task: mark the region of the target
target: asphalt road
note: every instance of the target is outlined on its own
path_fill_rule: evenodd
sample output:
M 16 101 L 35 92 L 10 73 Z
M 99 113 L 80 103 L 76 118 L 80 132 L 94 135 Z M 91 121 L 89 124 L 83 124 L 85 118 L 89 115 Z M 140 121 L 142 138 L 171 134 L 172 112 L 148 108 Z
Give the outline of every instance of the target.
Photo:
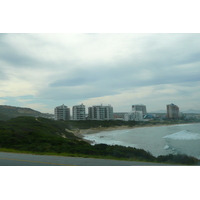
M 40 155 L 26 154 L 14 153 L 10 153 L 0 152 L 0 166 L 172 166 L 172 165 L 153 163 L 145 162 L 127 161 L 123 161 L 104 159 L 89 158 L 73 157 L 56 156 Z

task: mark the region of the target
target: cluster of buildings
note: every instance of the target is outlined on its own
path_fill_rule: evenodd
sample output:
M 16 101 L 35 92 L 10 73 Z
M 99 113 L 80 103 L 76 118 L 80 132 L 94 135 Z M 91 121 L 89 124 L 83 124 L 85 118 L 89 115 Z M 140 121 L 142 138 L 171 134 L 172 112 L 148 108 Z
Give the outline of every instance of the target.
M 56 120 L 112 120 L 116 119 L 116 118 L 113 112 L 113 107 L 110 105 L 106 106 L 100 105 L 96 105 L 88 108 L 88 114 L 86 114 L 85 109 L 85 105 L 82 104 L 73 106 L 72 111 L 72 116 L 71 118 L 70 112 L 70 108 L 69 108 L 63 104 L 63 105 L 59 106 L 54 109 L 55 117 Z M 132 105 L 132 109 L 130 112 L 121 114 L 121 115 L 120 119 L 126 121 L 141 121 L 148 120 L 148 116 L 146 106 L 144 105 L 140 105 L 136 104 L 138 105 Z M 179 118 L 179 108 L 178 106 L 173 104 L 169 104 L 168 106 L 167 104 L 167 118 Z
M 132 105 L 132 111 L 129 111 L 131 112 L 125 114 L 124 117 L 124 121 L 143 121 L 144 119 L 144 117 L 147 113 L 146 106 L 144 105 Z
M 73 106 L 72 111 L 72 119 L 70 116 L 70 108 L 69 108 L 63 104 L 64 105 L 59 106 L 54 109 L 55 117 L 56 120 L 71 120 L 69 119 L 76 120 L 112 120 L 114 119 L 113 114 L 113 107 L 110 105 L 106 106 L 100 105 L 93 106 L 88 108 L 88 114 L 86 115 L 85 109 L 85 105 L 81 104 L 82 105 L 77 105 Z

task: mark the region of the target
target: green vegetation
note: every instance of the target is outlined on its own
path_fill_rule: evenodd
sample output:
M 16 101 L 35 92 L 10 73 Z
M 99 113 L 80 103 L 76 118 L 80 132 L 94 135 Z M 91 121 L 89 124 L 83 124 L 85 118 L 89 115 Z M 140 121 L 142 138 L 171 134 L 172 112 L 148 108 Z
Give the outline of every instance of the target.
M 68 129 L 86 129 L 104 127 L 113 127 L 118 126 L 139 127 L 151 126 L 160 125 L 169 125 L 178 124 L 193 123 L 200 122 L 200 119 L 199 121 L 189 120 L 166 120 L 162 121 L 158 120 L 146 121 L 125 121 L 119 120 L 101 121 L 91 120 L 81 121 L 77 121 L 69 120 L 71 121 L 67 121 L 66 125 Z
M 189 119 L 164 119 L 166 120 L 155 119 L 151 121 L 146 122 L 149 124 L 156 125 L 166 125 L 181 124 L 194 123 L 198 123 L 200 122 L 200 118 L 191 118 Z
M 128 121 L 120 121 L 122 120 L 116 121 L 118 120 L 102 121 L 91 120 L 81 121 L 71 121 L 73 120 L 67 122 L 67 124 L 69 129 L 77 129 L 75 128 L 82 129 L 98 128 L 101 127 L 107 127 L 124 126 L 128 126 L 132 127 L 138 125 L 142 125 L 143 123 L 144 122 Z
M 126 147 L 117 145 L 112 146 L 104 144 L 99 144 L 93 146 L 77 137 L 69 130 L 81 128 L 79 129 L 85 129 L 99 127 L 106 127 L 127 125 L 130 126 L 143 125 L 139 122 L 108 121 L 56 121 L 44 118 L 26 117 L 18 117 L 8 120 L 10 121 L 0 121 L 0 145 L 1 151 L 10 151 L 35 153 L 36 154 L 43 154 L 77 156 L 88 157 L 120 159 L 129 160 L 135 160 L 142 161 L 170 163 L 177 164 L 195 164 L 199 161 L 195 158 L 184 155 L 172 155 L 155 157 L 150 153 L 143 150 L 130 147 Z

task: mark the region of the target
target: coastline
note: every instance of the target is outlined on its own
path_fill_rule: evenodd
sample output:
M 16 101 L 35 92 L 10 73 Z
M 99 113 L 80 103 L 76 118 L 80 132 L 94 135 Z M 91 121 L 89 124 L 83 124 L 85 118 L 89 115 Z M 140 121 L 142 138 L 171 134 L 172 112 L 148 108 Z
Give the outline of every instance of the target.
M 191 124 L 197 124 L 195 123 L 188 123 L 184 124 L 186 123 L 181 124 L 177 123 L 179 124 L 161 124 L 145 125 L 137 125 L 132 127 L 124 125 L 125 126 L 121 126 L 105 127 L 92 128 L 86 129 L 77 129 L 73 131 L 70 131 L 77 137 L 78 137 L 83 140 L 89 142 L 91 143 L 92 142 L 84 139 L 84 135 L 93 134 L 105 131 L 106 131 L 123 130 L 139 128 L 157 127 L 166 126 L 183 125 L 186 124 L 184 125 Z

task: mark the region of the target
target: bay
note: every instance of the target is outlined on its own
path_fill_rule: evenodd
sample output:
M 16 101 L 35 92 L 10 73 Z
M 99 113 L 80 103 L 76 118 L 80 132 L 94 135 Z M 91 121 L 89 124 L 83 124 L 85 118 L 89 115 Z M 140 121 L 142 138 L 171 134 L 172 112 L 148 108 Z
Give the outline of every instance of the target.
M 195 157 L 200 160 L 200 123 L 197 124 L 183 124 L 167 126 L 142 127 L 138 128 L 120 130 L 104 131 L 98 133 L 90 134 L 84 134 L 84 139 L 90 140 L 94 142 L 93 144 L 97 144 L 101 143 L 111 145 L 118 145 L 134 147 L 139 149 L 143 149 L 149 152 L 155 156 L 173 154 L 184 154 Z

